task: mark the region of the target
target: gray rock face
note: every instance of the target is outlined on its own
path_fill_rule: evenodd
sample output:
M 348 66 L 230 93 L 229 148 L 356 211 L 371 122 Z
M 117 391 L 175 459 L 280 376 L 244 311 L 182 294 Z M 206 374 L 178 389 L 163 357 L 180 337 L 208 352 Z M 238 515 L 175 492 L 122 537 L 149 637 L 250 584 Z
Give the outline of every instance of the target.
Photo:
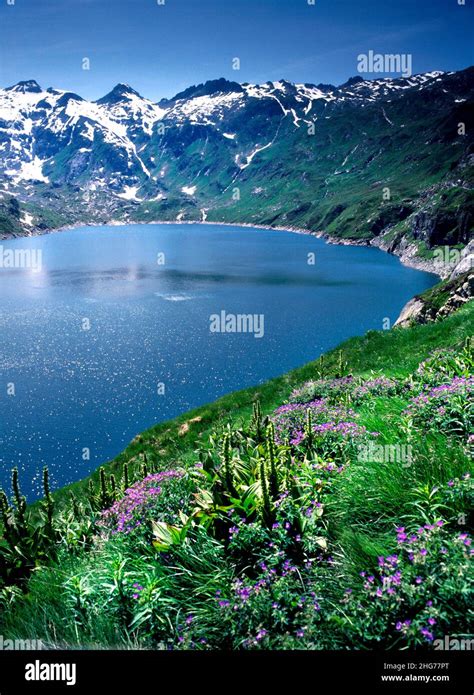
M 424 302 L 419 298 L 414 297 L 409 301 L 402 310 L 401 314 L 394 325 L 395 327 L 400 326 L 404 327 L 408 326 L 413 322 L 417 322 L 425 307 Z
M 461 259 L 452 272 L 449 279 L 453 279 L 459 276 L 469 272 L 473 271 L 474 265 L 474 240 L 471 240 L 467 245 L 461 252 Z
M 423 295 L 411 299 L 405 306 L 395 324 L 399 327 L 407 327 L 415 323 L 426 323 L 438 320 L 451 314 L 468 302 L 474 297 L 474 272 L 471 270 L 465 273 L 457 275 L 450 279 L 442 282 L 437 286 Z M 469 253 L 458 265 L 469 259 Z

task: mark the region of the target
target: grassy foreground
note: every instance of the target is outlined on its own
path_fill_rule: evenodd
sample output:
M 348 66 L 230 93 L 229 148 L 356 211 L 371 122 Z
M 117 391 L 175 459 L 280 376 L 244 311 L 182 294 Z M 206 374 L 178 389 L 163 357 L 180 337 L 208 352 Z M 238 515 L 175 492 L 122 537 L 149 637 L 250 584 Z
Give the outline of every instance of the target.
M 27 509 L 15 478 L 13 500 L 0 496 L 4 534 L 0 541 L 0 634 L 9 639 L 42 640 L 47 646 L 221 649 L 306 649 L 434 646 L 446 636 L 461 640 L 472 638 L 472 575 L 470 536 L 472 529 L 473 363 L 474 308 L 471 303 L 441 322 L 384 332 L 373 332 L 348 341 L 325 357 L 254 389 L 239 392 L 144 432 L 116 459 L 88 479 L 51 494 L 45 473 L 45 500 Z

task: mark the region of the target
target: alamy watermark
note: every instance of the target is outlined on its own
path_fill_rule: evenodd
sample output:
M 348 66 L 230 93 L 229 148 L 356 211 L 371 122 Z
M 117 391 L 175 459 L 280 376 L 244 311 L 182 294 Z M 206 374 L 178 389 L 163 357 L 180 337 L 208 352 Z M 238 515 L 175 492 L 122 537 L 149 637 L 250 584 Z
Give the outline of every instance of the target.
M 34 663 L 30 663 L 25 666 L 25 681 L 45 682 L 54 681 L 66 683 L 67 687 L 76 685 L 77 679 L 77 667 L 75 663 L 44 663 L 37 659 Z
M 362 463 L 396 463 L 400 464 L 404 467 L 408 467 L 412 465 L 413 461 L 413 450 L 412 445 L 402 444 L 392 444 L 380 445 L 370 441 L 367 445 L 360 446 L 358 450 L 358 461 Z
M 474 253 L 464 257 L 461 249 L 455 248 L 448 246 L 444 246 L 435 250 L 434 255 L 434 266 L 438 269 L 442 270 L 446 268 L 453 269 L 465 258 L 466 270 L 472 269 L 474 266 Z
M 359 54 L 357 58 L 358 62 L 358 72 L 363 73 L 373 73 L 400 74 L 406 78 L 413 76 L 412 62 L 412 54 L 383 54 L 375 53 L 372 49 L 366 54 Z
M 263 314 L 237 314 L 227 313 L 224 309 L 218 314 L 214 314 L 209 317 L 210 325 L 210 333 L 245 333 L 254 334 L 254 337 L 259 339 L 263 337 L 265 332 L 265 322 Z
M 474 651 L 474 638 L 456 638 L 449 636 L 444 636 L 444 639 L 437 639 L 433 641 L 433 646 L 435 650 L 452 651 Z
M 42 268 L 42 249 L 32 249 L 28 248 L 24 249 L 18 248 L 6 248 L 0 245 L 0 269 L 30 269 L 36 272 L 40 272 Z
M 3 635 L 0 635 L 0 651 L 33 651 L 42 650 L 44 647 L 43 641 L 34 639 L 32 640 L 25 640 L 19 639 L 13 640 L 9 639 L 5 639 Z

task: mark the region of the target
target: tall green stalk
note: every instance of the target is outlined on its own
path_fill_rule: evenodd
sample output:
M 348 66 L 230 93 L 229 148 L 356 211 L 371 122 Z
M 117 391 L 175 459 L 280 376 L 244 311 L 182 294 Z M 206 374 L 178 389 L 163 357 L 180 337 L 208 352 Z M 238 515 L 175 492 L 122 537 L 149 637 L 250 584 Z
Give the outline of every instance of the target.
M 107 486 L 107 482 L 105 469 L 102 466 L 100 469 L 100 503 L 102 508 L 104 509 L 108 506 L 109 502 L 109 496 Z
M 260 401 L 256 400 L 253 405 L 252 429 L 255 433 L 257 442 L 261 442 L 263 433 L 262 430 L 262 413 Z
M 111 492 L 113 500 L 115 500 L 117 496 L 117 488 L 116 479 L 114 474 L 111 474 L 110 477 Z
M 266 466 L 266 460 L 262 457 L 260 460 L 260 478 L 262 491 L 263 505 L 263 515 L 265 519 L 269 519 L 271 515 L 271 503 L 269 494 L 267 477 Z
M 12 510 L 10 506 L 8 498 L 5 492 L 0 488 L 0 512 L 2 523 L 3 528 L 3 532 L 7 541 L 11 542 L 11 520 Z
M 130 487 L 129 474 L 129 466 L 127 462 L 123 464 L 123 480 L 124 490 L 126 490 Z
M 270 423 L 267 428 L 266 433 L 266 451 L 269 470 L 269 490 L 272 497 L 275 501 L 277 499 L 279 491 L 279 485 L 276 456 L 275 441 L 275 431 L 274 424 Z
M 235 492 L 233 476 L 232 463 L 232 453 L 231 448 L 230 433 L 225 433 L 223 441 L 223 454 L 224 472 L 226 489 L 229 494 L 234 494 Z
M 12 486 L 16 510 L 16 523 L 18 531 L 21 535 L 26 535 L 28 532 L 28 527 L 26 517 L 26 506 L 27 508 L 26 498 L 21 493 L 19 482 L 19 477 L 18 468 L 15 467 L 12 471 Z
M 47 525 L 49 530 L 52 531 L 52 526 L 54 510 L 54 502 L 51 494 L 49 478 L 49 469 L 45 466 L 43 470 L 43 482 L 44 502 L 44 506 L 46 513 Z

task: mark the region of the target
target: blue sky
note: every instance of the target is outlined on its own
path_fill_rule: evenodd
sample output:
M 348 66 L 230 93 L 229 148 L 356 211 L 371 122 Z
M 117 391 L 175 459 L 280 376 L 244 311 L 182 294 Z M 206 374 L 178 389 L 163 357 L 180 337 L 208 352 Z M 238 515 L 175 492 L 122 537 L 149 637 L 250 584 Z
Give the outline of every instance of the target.
M 457 0 L 315 0 L 314 7 L 305 0 L 166 0 L 163 7 L 155 0 L 16 0 L 12 6 L 0 0 L 0 86 L 7 86 L 24 79 L 36 79 L 41 85 L 73 90 L 87 98 L 98 99 L 119 82 L 129 83 L 144 95 L 155 100 L 172 95 L 193 84 L 222 76 L 241 82 L 262 82 L 284 78 L 292 81 L 339 84 L 357 73 L 357 56 L 370 50 L 383 53 L 412 53 L 414 72 L 461 69 L 473 64 L 474 0 L 465 0 L 466 6 L 459 5 Z M 232 60 L 235 56 L 241 60 L 241 70 L 232 70 Z M 89 58 L 91 66 L 89 72 L 82 69 L 82 58 Z

